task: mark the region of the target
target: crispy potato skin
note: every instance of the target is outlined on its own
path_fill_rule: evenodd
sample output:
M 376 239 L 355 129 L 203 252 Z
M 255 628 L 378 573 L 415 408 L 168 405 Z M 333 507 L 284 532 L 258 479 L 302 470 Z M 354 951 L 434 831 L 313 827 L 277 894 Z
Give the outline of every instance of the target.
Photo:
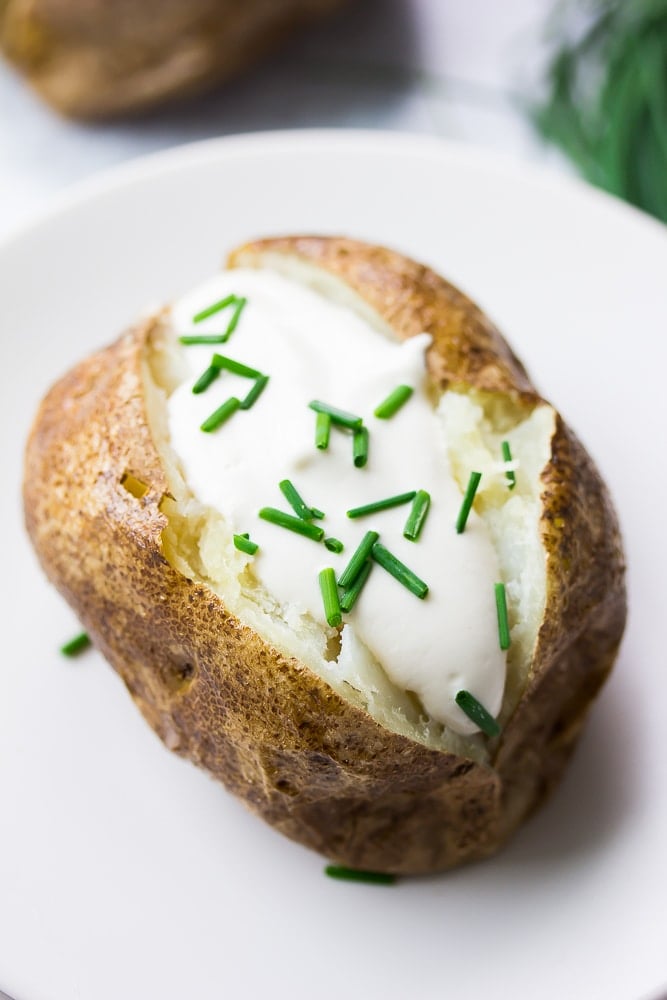
M 219 597 L 172 569 L 162 554 L 161 534 L 166 522 L 159 503 L 169 488 L 147 422 L 141 361 L 158 319 L 131 329 L 114 344 L 78 365 L 51 390 L 41 406 L 27 447 L 24 492 L 27 527 L 45 571 L 75 609 L 100 650 L 120 674 L 149 723 L 172 750 L 202 766 L 284 834 L 346 865 L 405 874 L 433 872 L 494 853 L 555 785 L 574 745 L 592 700 L 613 662 L 625 622 L 624 562 L 617 522 L 607 491 L 587 453 L 559 418 L 549 463 L 544 472 L 542 534 L 547 556 L 547 608 L 537 641 L 528 684 L 491 753 L 490 766 L 435 750 L 384 729 L 363 711 L 346 702 L 304 665 L 279 653 L 227 611 Z M 524 370 L 490 322 L 468 299 L 433 272 L 394 252 L 345 239 L 297 237 L 252 243 L 232 254 L 230 265 L 260 265 L 266 253 L 292 254 L 340 277 L 375 307 L 401 338 L 428 330 L 434 339 L 429 360 L 431 375 L 443 387 L 454 384 L 507 393 L 527 412 L 540 400 Z M 150 487 L 141 500 L 131 495 L 120 482 L 127 471 Z
M 335 10 L 348 0 L 150 0 L 0 0 L 0 51 L 24 73 L 36 91 L 63 114 L 79 118 L 100 118 L 137 112 L 164 101 L 197 93 L 239 73 L 283 40 L 300 23 Z

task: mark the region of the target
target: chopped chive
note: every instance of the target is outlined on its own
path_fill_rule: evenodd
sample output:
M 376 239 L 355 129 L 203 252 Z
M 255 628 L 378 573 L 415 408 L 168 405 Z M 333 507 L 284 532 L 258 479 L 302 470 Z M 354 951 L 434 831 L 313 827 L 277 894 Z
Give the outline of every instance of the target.
M 415 495 L 410 513 L 406 522 L 403 533 L 405 538 L 412 541 L 417 541 L 422 529 L 429 510 L 431 498 L 429 493 L 424 490 L 419 490 Z
M 328 877 L 340 880 L 344 880 L 382 885 L 393 885 L 396 881 L 396 876 L 392 874 L 377 872 L 352 869 L 339 865 L 327 865 L 325 868 L 325 873 Z
M 60 653 L 68 657 L 75 657 L 86 649 L 92 644 L 89 636 L 86 632 L 82 632 L 61 646 Z
M 269 375 L 261 375 L 255 382 L 252 388 L 245 398 L 240 402 L 240 408 L 246 410 L 251 408 L 257 400 L 264 390 L 269 381 Z
M 218 345 L 226 342 L 226 333 L 218 333 L 220 334 L 194 335 L 183 335 L 179 337 L 179 342 L 184 345 Z
M 238 324 L 242 312 L 247 303 L 247 299 L 244 297 L 238 297 L 236 303 L 235 308 L 224 335 L 224 342 L 226 342 L 231 336 Z
M 508 441 L 503 441 L 501 445 L 503 458 L 505 462 L 511 462 L 512 460 L 510 445 Z M 516 482 L 516 476 L 514 470 L 507 470 L 505 474 L 508 481 L 508 488 L 511 490 L 515 488 Z
M 328 449 L 331 425 L 331 416 L 327 413 L 321 412 L 317 412 L 316 421 L 315 444 L 318 449 L 323 450 Z
M 423 600 L 427 595 L 429 591 L 428 585 L 384 547 L 381 543 L 377 542 L 373 545 L 372 552 L 373 559 L 416 596 Z
M 457 693 L 455 699 L 456 703 L 474 724 L 486 735 L 493 738 L 499 735 L 501 730 L 499 724 L 477 699 L 472 694 L 466 690 L 462 690 Z
M 304 520 L 310 521 L 320 514 L 320 519 L 325 516 L 321 511 L 308 507 L 290 480 L 284 479 L 279 483 L 279 487 L 288 502 L 298 516 Z
M 327 413 L 333 423 L 355 430 L 362 426 L 362 418 L 351 413 L 337 408 L 323 402 L 317 400 L 313 400 L 308 404 L 310 408 L 319 413 Z
M 341 624 L 342 618 L 334 569 L 329 567 L 322 570 L 319 574 L 319 581 L 327 623 L 332 627 L 336 627 Z
M 510 646 L 511 642 L 509 626 L 506 596 L 506 592 L 504 583 L 497 583 L 494 585 L 498 622 L 499 641 L 501 650 L 507 650 Z
M 259 547 L 258 544 L 251 541 L 248 534 L 244 533 L 245 534 L 234 534 L 233 537 L 234 544 L 237 549 L 249 555 L 254 555 L 257 551 Z
M 353 442 L 353 459 L 355 467 L 359 468 L 365 466 L 368 458 L 369 434 L 368 429 L 363 425 L 354 431 Z
M 356 508 L 348 509 L 347 514 L 348 518 L 356 518 L 404 504 L 413 500 L 416 495 L 416 491 L 411 491 L 374 502 Z
M 205 432 L 212 432 L 221 426 L 240 406 L 240 401 L 235 397 L 230 397 L 201 424 L 201 430 Z
M 354 606 L 371 572 L 373 564 L 368 558 L 358 573 L 354 581 L 344 592 L 340 600 L 341 610 L 346 613 L 350 612 Z
M 216 302 L 197 313 L 192 319 L 192 322 L 196 324 L 221 311 L 234 303 L 237 303 L 238 298 L 235 294 L 231 294 Z
M 338 581 L 339 585 L 343 588 L 348 588 L 353 584 L 362 570 L 368 558 L 371 554 L 372 548 L 379 538 L 379 534 L 374 531 L 367 531 L 361 542 L 353 554 L 347 566 L 341 575 Z
M 457 520 L 456 525 L 456 530 L 458 534 L 464 531 L 477 489 L 481 480 L 482 474 L 478 472 L 471 472 L 468 484 Z
M 414 391 L 412 387 L 405 385 L 398 385 L 374 411 L 374 415 L 380 419 L 388 419 L 394 416 L 399 409 L 409 400 Z
M 324 537 L 324 529 L 309 522 L 271 507 L 264 507 L 259 512 L 259 517 L 269 522 L 293 531 L 319 542 Z
M 312 518 L 318 520 L 324 519 L 325 513 L 318 509 L 313 507 L 310 508 Z
M 219 377 L 220 371 L 218 367 L 212 364 L 204 372 L 195 383 L 192 389 L 193 394 L 199 394 L 203 392 Z
M 221 370 L 223 369 L 240 376 L 255 379 L 262 377 L 262 373 L 257 370 L 228 357 L 215 353 L 212 360 L 212 365 Z
M 324 539 L 324 544 L 326 548 L 330 551 L 337 553 L 341 553 L 344 549 L 344 545 L 342 541 L 333 537 L 328 537 Z

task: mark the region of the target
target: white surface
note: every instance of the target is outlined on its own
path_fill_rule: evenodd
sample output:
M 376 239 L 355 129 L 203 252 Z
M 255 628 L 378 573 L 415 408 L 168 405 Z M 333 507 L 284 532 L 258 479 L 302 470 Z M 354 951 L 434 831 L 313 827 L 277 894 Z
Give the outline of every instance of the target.
M 160 156 L 96 182 L 0 249 L 1 394 L 4 642 L 0 707 L 0 791 L 2 838 L 0 857 L 0 986 L 20 1000 L 94 1000 L 230 996 L 440 998 L 619 1000 L 654 998 L 667 981 L 666 930 L 667 756 L 664 751 L 667 674 L 664 667 L 665 467 L 659 452 L 667 417 L 664 387 L 667 241 L 663 227 L 599 194 L 430 140 L 404 136 L 339 134 L 263 136 L 206 144 Z M 144 304 L 185 291 L 237 241 L 254 235 L 299 230 L 339 231 L 390 243 L 431 263 L 476 297 L 500 324 L 548 397 L 554 398 L 596 456 L 618 502 L 630 564 L 631 621 L 618 666 L 597 707 L 568 776 L 553 799 L 497 859 L 437 878 L 405 881 L 391 889 L 336 883 L 323 878 L 321 859 L 272 832 L 200 772 L 169 754 L 143 723 L 120 683 L 94 652 L 71 664 L 59 658 L 55 647 L 77 629 L 73 616 L 41 577 L 21 528 L 18 498 L 21 450 L 34 407 L 49 382 L 79 356 L 110 339 Z
M 341 126 L 407 129 L 485 144 L 523 157 L 555 159 L 535 138 L 520 109 L 520 103 L 534 96 L 533 78 L 542 64 L 543 49 L 534 42 L 543 35 L 545 20 L 555 0 L 350 0 L 348 7 L 331 18 L 303 29 L 281 50 L 246 75 L 202 99 L 130 120 L 91 125 L 64 121 L 42 104 L 10 67 L 0 62 L 0 234 L 41 208 L 51 194 L 97 170 L 149 152 L 197 139 L 270 128 Z

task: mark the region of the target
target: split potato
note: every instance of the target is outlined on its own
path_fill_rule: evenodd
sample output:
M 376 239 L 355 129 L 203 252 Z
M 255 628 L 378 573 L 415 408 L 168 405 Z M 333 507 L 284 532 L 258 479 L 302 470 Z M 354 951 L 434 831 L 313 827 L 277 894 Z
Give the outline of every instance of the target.
M 306 236 L 259 240 L 232 252 L 228 265 L 280 273 L 373 319 L 377 327 L 401 340 L 428 332 L 427 375 L 435 404 L 450 422 L 449 464 L 463 492 L 471 458 L 481 464 L 506 436 L 521 450 L 523 474 L 515 492 L 480 491 L 474 505 L 492 537 L 512 601 L 512 636 L 498 736 L 462 735 L 439 723 L 382 675 L 381 664 L 365 685 L 336 680 L 304 642 L 297 656 L 271 618 L 249 624 L 237 584 L 208 562 L 199 541 L 216 515 L 198 503 L 170 449 L 164 403 L 174 388 L 172 357 L 175 347 L 166 312 L 143 321 L 110 346 L 80 363 L 50 390 L 39 411 L 27 446 L 24 491 L 26 524 L 44 570 L 78 614 L 94 642 L 123 679 L 143 715 L 169 748 L 204 768 L 282 833 L 349 867 L 403 874 L 429 873 L 484 857 L 499 849 L 556 785 L 575 744 L 592 702 L 613 663 L 624 628 L 626 605 L 622 543 L 611 500 L 591 458 L 555 410 L 540 397 L 526 372 L 496 328 L 468 298 L 433 271 L 393 251 L 344 238 Z

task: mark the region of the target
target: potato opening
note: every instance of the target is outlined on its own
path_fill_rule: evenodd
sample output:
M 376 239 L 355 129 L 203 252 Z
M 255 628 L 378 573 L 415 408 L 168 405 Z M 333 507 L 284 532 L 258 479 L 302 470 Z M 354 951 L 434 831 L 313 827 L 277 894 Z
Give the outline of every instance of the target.
M 487 739 L 480 734 L 464 738 L 428 715 L 416 694 L 398 688 L 349 625 L 337 632 L 281 603 L 257 581 L 248 557 L 234 547 L 231 529 L 218 511 L 199 502 L 190 489 L 169 440 L 166 399 L 186 377 L 182 350 L 167 322 L 159 322 L 153 331 L 143 364 L 149 422 L 167 477 L 171 496 L 165 497 L 160 506 L 168 521 L 162 538 L 164 555 L 178 571 L 210 588 L 223 599 L 226 607 L 278 651 L 307 665 L 348 701 L 368 711 L 382 726 L 429 746 L 483 761 L 487 756 Z M 541 474 L 550 457 L 556 417 L 551 407 L 542 403 L 526 415 L 508 395 L 478 393 L 457 385 L 433 400 L 442 424 L 452 471 L 463 496 L 471 468 L 483 473 L 474 508 L 484 520 L 497 553 L 508 600 L 512 641 L 507 658 L 507 680 L 500 718 L 501 725 L 512 712 L 526 683 L 546 598 L 546 555 L 540 538 Z M 243 265 L 269 266 L 362 314 L 383 335 L 392 335 L 385 322 L 346 285 L 317 268 L 285 256 L 269 255 L 258 261 L 243 261 Z M 508 440 L 516 467 L 516 485 L 511 491 L 502 473 L 501 443 Z

